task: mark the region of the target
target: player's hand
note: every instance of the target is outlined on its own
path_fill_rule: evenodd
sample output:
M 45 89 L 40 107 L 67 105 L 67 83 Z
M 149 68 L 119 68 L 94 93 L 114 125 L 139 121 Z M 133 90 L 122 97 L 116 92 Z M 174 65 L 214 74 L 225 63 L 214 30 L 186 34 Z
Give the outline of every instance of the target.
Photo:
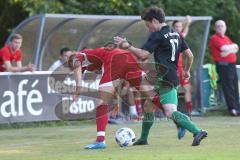
M 76 90 L 73 96 L 73 101 L 76 101 L 74 102 L 78 101 L 80 94 L 80 86 L 78 86 L 77 85 Z
M 36 71 L 36 69 L 37 69 L 35 64 L 33 64 L 30 62 L 29 62 L 26 68 L 27 71 Z
M 127 49 L 132 45 L 130 44 L 129 43 L 126 39 L 127 38 L 123 38 L 121 37 L 118 36 L 114 37 L 114 39 L 115 44 L 117 44 L 120 48 L 125 49 Z
M 188 81 L 189 80 L 191 76 L 190 77 L 190 72 L 188 71 L 183 71 L 184 80 Z
M 126 38 L 122 38 L 122 37 L 117 36 L 113 38 L 115 43 L 115 44 L 119 45 L 119 44 L 124 42 L 127 41 Z
M 188 15 L 186 17 L 186 22 L 189 24 L 193 23 L 192 22 L 192 17 Z

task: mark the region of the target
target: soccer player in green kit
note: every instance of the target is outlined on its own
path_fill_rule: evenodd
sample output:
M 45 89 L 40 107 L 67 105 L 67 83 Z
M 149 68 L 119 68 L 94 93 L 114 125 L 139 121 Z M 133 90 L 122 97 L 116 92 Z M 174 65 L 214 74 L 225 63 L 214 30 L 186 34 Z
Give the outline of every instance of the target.
M 144 45 L 140 48 L 136 48 L 127 42 L 126 38 L 118 37 L 114 37 L 115 43 L 119 45 L 123 48 L 127 49 L 133 53 L 134 55 L 143 60 L 147 58 L 149 54 L 153 53 L 155 62 L 157 67 L 157 64 L 165 66 L 168 68 L 168 72 L 157 78 L 170 83 L 173 87 L 165 92 L 161 92 L 161 82 L 155 88 L 158 89 L 160 96 L 160 103 L 162 104 L 162 108 L 168 118 L 171 118 L 177 126 L 185 129 L 192 133 L 194 137 L 192 144 L 192 146 L 198 146 L 203 138 L 207 137 L 208 132 L 201 129 L 186 115 L 182 113 L 177 111 L 177 106 L 178 102 L 177 95 L 177 88 L 179 84 L 179 79 L 177 73 L 177 68 L 179 53 L 183 52 L 187 56 L 187 61 L 184 72 L 184 77 L 189 80 L 190 76 L 190 70 L 193 60 L 193 54 L 184 40 L 178 33 L 170 28 L 165 22 L 165 14 L 162 8 L 155 7 L 150 7 L 145 9 L 141 17 L 147 27 L 151 33 Z M 142 130 L 141 137 L 133 145 L 144 145 L 148 144 L 147 140 L 151 126 L 153 125 L 154 117 L 154 108 L 150 105 L 146 105 L 144 113 L 144 118 L 142 124 Z

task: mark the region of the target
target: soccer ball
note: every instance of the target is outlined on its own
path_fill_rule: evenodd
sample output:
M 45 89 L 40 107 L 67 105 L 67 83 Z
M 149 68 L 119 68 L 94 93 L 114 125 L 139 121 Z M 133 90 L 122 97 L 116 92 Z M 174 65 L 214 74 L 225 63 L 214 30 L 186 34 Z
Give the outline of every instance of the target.
M 135 143 L 136 138 L 135 134 L 133 130 L 129 128 L 122 128 L 118 129 L 115 135 L 115 139 L 117 143 L 120 147 L 127 147 L 133 145 L 134 141 Z

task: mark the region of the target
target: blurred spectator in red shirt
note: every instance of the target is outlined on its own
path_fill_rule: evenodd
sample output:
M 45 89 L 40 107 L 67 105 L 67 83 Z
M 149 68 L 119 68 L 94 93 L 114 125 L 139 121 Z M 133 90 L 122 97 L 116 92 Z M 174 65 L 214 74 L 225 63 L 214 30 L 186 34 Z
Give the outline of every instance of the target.
M 210 48 L 212 57 L 216 64 L 217 71 L 219 75 L 220 81 L 220 83 L 222 87 L 229 112 L 232 116 L 239 116 L 240 114 L 239 94 L 238 83 L 238 79 L 236 70 L 236 66 L 237 55 L 236 55 L 239 49 L 238 45 L 230 40 L 230 38 L 225 35 L 227 28 L 225 23 L 223 20 L 219 20 L 215 22 L 215 29 L 216 33 L 211 37 L 210 42 Z
M 22 53 L 21 49 L 23 38 L 20 34 L 13 34 L 10 40 L 10 43 L 3 47 L 0 51 L 0 72 L 20 72 L 29 71 L 33 71 L 36 69 L 35 65 L 30 63 L 26 66 L 22 66 Z

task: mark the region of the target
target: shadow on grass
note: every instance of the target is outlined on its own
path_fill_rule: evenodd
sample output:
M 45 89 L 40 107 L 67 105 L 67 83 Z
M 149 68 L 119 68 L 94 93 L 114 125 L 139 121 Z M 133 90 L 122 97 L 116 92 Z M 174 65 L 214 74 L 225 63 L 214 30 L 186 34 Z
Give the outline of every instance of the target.
M 44 127 L 48 127 L 65 126 L 77 126 L 82 125 L 80 126 L 84 125 L 95 124 L 95 121 L 93 120 L 71 121 L 67 121 L 59 120 L 57 121 L 52 121 L 36 122 L 26 122 L 16 123 L 0 124 L 0 129 L 12 129 L 29 128 Z

